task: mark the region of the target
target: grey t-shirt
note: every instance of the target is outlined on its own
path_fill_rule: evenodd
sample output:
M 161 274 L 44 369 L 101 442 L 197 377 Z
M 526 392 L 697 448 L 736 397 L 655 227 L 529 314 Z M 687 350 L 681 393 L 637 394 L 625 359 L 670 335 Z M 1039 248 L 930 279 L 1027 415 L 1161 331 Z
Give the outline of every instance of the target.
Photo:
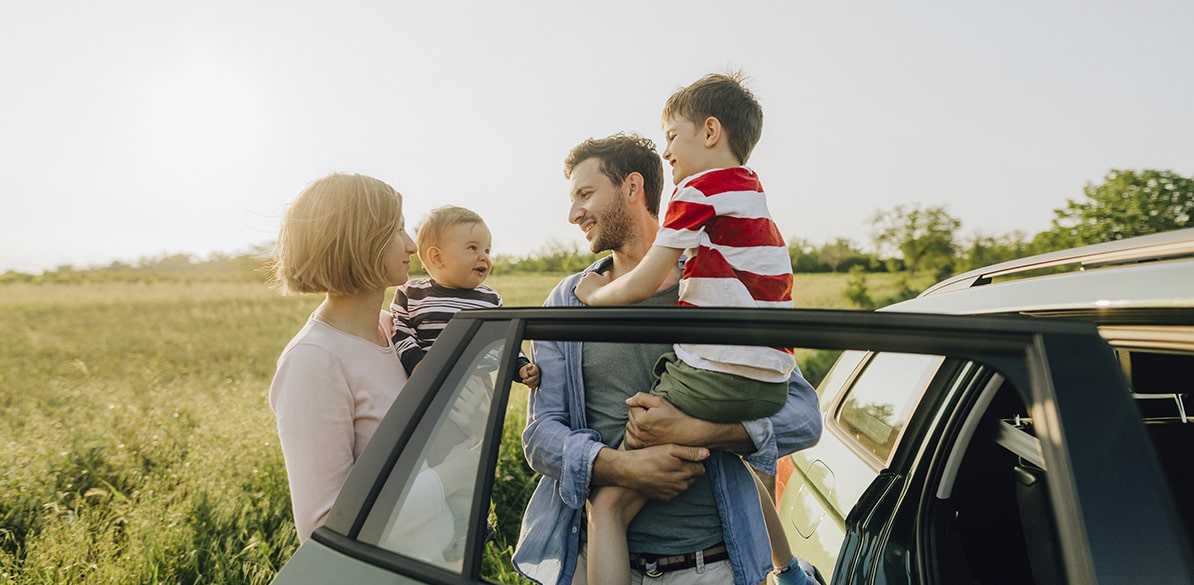
M 638 392 L 648 392 L 653 381 L 652 370 L 658 358 L 672 349 L 670 344 L 638 344 L 589 342 L 582 345 L 582 373 L 585 392 L 585 404 L 589 425 L 600 433 L 603 442 L 608 445 L 620 443 L 627 420 L 625 399 Z M 723 540 L 722 526 L 707 476 L 703 476 L 682 495 L 668 502 L 650 501 L 630 524 L 628 532 L 629 551 L 637 553 L 674 554 L 685 553 L 710 547 Z M 678 297 L 678 285 L 674 285 L 638 304 L 657 306 L 673 306 Z

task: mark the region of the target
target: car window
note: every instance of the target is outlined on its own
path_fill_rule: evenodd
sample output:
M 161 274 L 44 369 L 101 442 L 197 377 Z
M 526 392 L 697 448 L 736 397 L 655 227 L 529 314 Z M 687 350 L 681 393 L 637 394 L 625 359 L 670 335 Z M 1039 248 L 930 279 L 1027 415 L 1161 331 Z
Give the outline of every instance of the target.
M 817 387 L 817 391 L 822 404 L 827 405 L 833 404 L 839 392 L 849 381 L 858 367 L 870 352 L 855 350 L 849 350 L 842 353 Z
M 894 353 L 878 353 L 870 360 L 840 401 L 835 414 L 835 422 L 853 441 L 855 445 L 886 464 L 912 411 L 914 406 L 943 361 L 942 356 Z
M 405 483 L 396 504 L 386 509 L 384 524 L 374 545 L 454 571 L 461 569 L 480 460 L 481 443 L 487 423 L 497 371 L 503 356 L 503 340 L 493 342 L 475 356 L 451 391 L 450 406 L 442 410 L 445 414 L 437 421 L 425 448 L 418 456 L 414 480 Z

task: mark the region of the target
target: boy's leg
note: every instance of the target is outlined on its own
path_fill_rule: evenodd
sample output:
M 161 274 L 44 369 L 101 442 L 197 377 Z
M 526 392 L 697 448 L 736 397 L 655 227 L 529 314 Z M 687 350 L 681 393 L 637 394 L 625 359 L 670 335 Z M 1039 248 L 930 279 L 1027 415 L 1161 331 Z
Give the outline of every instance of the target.
M 636 491 L 618 486 L 601 486 L 592 491 L 586 504 L 588 523 L 587 566 L 588 585 L 630 585 L 629 555 L 627 537 L 628 525 L 647 502 L 647 498 Z
M 779 568 L 788 565 L 791 561 L 793 556 L 771 494 L 773 493 L 772 488 L 767 484 L 774 485 L 774 476 L 762 472 L 753 468 L 749 468 L 755 480 L 771 547 L 772 560 L 773 566 Z
M 798 559 L 792 552 L 773 498 L 775 482 L 775 477 L 748 466 L 755 480 L 771 547 L 772 561 L 775 571 L 773 575 L 777 585 L 819 585 L 800 565 Z
M 714 422 L 738 422 L 772 416 L 786 404 L 788 390 L 787 382 L 763 382 L 736 375 L 693 367 L 679 359 L 674 352 L 663 354 L 654 367 L 655 382 L 652 387 L 651 394 L 663 397 L 680 411 L 691 417 Z

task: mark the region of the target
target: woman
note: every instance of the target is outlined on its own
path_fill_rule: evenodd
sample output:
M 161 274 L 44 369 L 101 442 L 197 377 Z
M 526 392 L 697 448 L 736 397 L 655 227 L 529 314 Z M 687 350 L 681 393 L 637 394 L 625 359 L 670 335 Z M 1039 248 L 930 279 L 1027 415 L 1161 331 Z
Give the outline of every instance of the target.
M 387 288 L 407 282 L 411 255 L 416 253 L 415 243 L 405 230 L 401 195 L 384 182 L 362 175 L 334 174 L 315 181 L 302 192 L 287 211 L 279 233 L 272 273 L 284 292 L 323 293 L 327 296 L 281 353 L 269 394 L 287 469 L 297 533 L 302 543 L 324 522 L 347 475 L 408 378 L 379 317 Z

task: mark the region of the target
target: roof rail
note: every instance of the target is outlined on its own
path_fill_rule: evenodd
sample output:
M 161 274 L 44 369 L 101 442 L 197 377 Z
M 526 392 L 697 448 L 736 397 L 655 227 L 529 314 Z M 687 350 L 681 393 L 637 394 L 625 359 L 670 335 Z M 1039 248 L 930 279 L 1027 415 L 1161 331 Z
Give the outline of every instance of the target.
M 1188 257 L 1194 257 L 1194 228 L 1187 228 L 1063 250 L 1032 256 L 984 267 L 945 279 L 922 292 L 921 297 L 948 291 L 963 289 L 990 284 L 994 278 L 1005 278 L 1045 269 L 1076 264 L 1080 270 L 1095 268 Z

